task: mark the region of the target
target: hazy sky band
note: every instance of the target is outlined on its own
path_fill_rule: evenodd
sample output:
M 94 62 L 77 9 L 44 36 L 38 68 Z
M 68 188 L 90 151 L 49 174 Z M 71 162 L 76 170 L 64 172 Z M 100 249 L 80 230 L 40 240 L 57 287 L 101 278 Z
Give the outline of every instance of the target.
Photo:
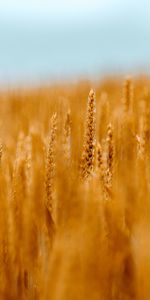
M 131 70 L 150 70 L 150 64 L 149 55 L 150 51 L 150 20 L 149 16 L 150 6 L 150 2 L 146 0 L 141 1 L 129 0 L 106 0 L 98 1 L 94 0 L 90 1 L 78 0 L 74 1 L 60 0 L 51 1 L 17 0 L 4 1 L 0 1 L 0 40 L 1 44 L 0 53 L 0 81 L 42 78 L 59 78 L 71 75 L 78 77 L 84 74 L 88 76 L 104 72 L 119 72 Z

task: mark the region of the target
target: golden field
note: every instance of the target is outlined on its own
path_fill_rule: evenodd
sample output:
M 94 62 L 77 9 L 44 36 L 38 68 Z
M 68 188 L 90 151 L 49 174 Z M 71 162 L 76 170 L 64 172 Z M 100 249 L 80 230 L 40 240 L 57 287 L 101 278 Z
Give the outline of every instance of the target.
M 8 91 L 1 91 L 0 96 L 0 300 L 121 300 L 149 300 L 150 290 L 150 234 L 150 93 L 149 89 L 150 79 L 144 78 L 109 79 L 98 82 L 83 81 L 76 84 L 68 84 L 28 89 L 12 89 Z

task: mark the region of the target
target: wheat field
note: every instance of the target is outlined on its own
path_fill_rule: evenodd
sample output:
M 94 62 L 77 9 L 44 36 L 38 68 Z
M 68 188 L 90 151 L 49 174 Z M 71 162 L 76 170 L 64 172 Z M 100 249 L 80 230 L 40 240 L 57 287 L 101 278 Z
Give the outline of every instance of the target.
M 149 78 L 142 77 L 133 79 L 128 77 L 113 79 L 109 78 L 100 82 L 83 81 L 76 84 L 55 85 L 50 87 L 12 89 L 0 92 L 0 300 L 6 300 L 101 300 L 149 300 L 150 290 L 149 280 L 150 276 L 150 147 L 150 103 Z

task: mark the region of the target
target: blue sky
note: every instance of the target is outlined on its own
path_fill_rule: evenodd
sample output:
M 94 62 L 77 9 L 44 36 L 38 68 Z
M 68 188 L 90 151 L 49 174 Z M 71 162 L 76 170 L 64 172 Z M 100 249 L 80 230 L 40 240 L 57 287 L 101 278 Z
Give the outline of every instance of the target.
M 150 0 L 137 1 L 133 0 L 94 0 L 90 1 L 80 0 L 50 0 L 21 0 L 0 0 L 0 82 L 12 82 L 61 79 L 70 78 L 90 77 L 98 75 L 103 76 L 109 73 L 149 72 L 150 68 L 150 20 L 149 16 L 150 6 Z

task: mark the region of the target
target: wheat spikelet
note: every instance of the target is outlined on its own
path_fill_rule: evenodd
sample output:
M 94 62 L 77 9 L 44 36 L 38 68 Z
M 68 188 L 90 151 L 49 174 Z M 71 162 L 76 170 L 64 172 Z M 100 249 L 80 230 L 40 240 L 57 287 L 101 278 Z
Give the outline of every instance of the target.
M 105 153 L 103 151 L 102 147 L 100 143 L 98 143 L 97 146 L 97 163 L 98 175 L 100 180 L 101 188 L 103 194 L 102 197 L 103 199 L 107 199 L 107 176 L 106 178 L 107 170 L 107 164 L 105 156 L 104 157 Z
M 126 113 L 132 110 L 133 106 L 133 85 L 131 77 L 127 77 L 124 83 L 123 94 L 123 99 L 122 99 L 124 107 L 124 112 Z
M 64 156 L 67 162 L 68 165 L 71 159 L 71 123 L 72 125 L 70 111 L 68 111 L 66 116 L 64 128 L 63 135 L 63 148 Z
M 83 149 L 80 167 L 81 178 L 86 179 L 94 170 L 95 151 L 96 137 L 96 115 L 95 117 L 96 111 L 96 103 L 95 94 L 93 90 L 91 90 L 89 94 L 87 106 L 87 114 L 85 128 L 84 144 Z
M 113 136 L 113 132 L 111 122 L 108 126 L 107 131 L 106 145 L 107 149 L 107 159 L 106 164 L 105 181 L 106 182 L 105 187 L 108 195 L 107 198 L 108 198 L 112 196 L 112 182 L 113 176 L 114 158 L 114 149 Z
M 45 204 L 46 208 L 46 214 L 49 225 L 51 227 L 54 221 L 53 219 L 54 211 L 54 197 L 55 199 L 54 192 L 54 180 L 56 168 L 55 159 L 56 142 L 57 122 L 57 116 L 58 115 L 54 114 L 51 119 L 51 127 L 48 145 L 47 155 L 46 162 L 46 169 L 45 180 L 46 196 L 46 200 Z
M 102 148 L 100 143 L 98 143 L 97 146 L 97 166 L 99 170 L 103 170 L 103 157 Z
M 110 173 L 113 174 L 113 168 L 114 152 L 113 136 L 113 132 L 111 122 L 108 126 L 107 131 L 107 136 L 106 140 L 108 148 L 108 152 L 107 161 L 108 168 Z

